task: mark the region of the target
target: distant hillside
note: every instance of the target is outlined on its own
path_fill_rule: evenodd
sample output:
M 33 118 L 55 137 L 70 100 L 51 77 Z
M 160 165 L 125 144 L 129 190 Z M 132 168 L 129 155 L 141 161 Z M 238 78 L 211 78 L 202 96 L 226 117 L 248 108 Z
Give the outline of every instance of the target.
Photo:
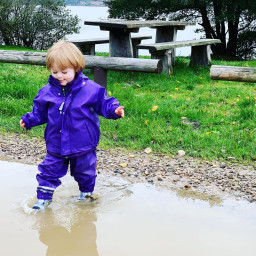
M 104 6 L 103 1 L 104 0 L 67 0 L 65 1 L 66 5 L 79 6 Z

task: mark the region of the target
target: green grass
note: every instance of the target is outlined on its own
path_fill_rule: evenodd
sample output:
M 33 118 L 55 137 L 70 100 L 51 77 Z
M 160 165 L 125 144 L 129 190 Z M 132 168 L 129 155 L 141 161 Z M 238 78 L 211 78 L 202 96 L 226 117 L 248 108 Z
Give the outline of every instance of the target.
M 145 74 L 141 73 L 108 71 L 108 93 L 118 99 L 125 108 L 125 118 L 114 121 L 101 118 L 101 136 L 100 147 L 105 148 L 123 147 L 129 150 L 142 150 L 150 146 L 154 151 L 172 155 L 181 149 L 185 150 L 188 156 L 210 159 L 227 160 L 234 159 L 239 162 L 253 164 L 256 159 L 256 88 L 254 83 L 246 83 L 211 80 L 209 76 L 209 67 L 189 67 L 189 59 L 180 57 L 176 61 L 174 68 L 174 74 L 170 76 L 162 74 Z M 33 99 L 39 89 L 46 84 L 49 73 L 45 67 L 15 64 L 1 64 L 0 69 L 1 78 L 0 83 L 0 131 L 5 132 L 25 133 L 29 136 L 43 137 L 44 127 L 36 127 L 27 133 L 19 127 L 20 116 L 31 110 Z M 256 61 L 236 61 L 212 60 L 213 65 L 246 66 L 256 67 Z M 93 73 L 89 71 L 84 71 L 87 76 L 93 79 Z M 152 110 L 153 106 L 157 106 L 156 111 Z

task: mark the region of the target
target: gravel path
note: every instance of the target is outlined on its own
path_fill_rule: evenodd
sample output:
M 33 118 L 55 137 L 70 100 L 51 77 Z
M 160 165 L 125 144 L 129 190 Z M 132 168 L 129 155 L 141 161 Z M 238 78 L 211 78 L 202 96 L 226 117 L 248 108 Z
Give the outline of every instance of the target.
M 152 154 L 149 150 L 145 152 L 136 151 L 128 153 L 122 150 L 117 154 L 114 149 L 107 150 L 97 149 L 98 161 L 98 166 L 97 170 L 99 175 L 119 175 L 131 182 L 147 182 L 153 184 L 183 191 L 191 196 L 201 198 L 202 196 L 224 198 L 244 199 L 250 202 L 256 202 L 256 171 L 254 167 L 250 166 L 243 166 L 236 164 L 220 162 L 214 162 L 204 161 L 183 156 L 182 152 L 176 157 L 169 157 L 163 154 Z M 36 164 L 40 163 L 44 159 L 45 153 L 45 144 L 43 140 L 39 140 L 35 138 L 28 138 L 21 135 L 14 134 L 7 136 L 0 133 L 0 160 L 16 161 L 21 163 Z

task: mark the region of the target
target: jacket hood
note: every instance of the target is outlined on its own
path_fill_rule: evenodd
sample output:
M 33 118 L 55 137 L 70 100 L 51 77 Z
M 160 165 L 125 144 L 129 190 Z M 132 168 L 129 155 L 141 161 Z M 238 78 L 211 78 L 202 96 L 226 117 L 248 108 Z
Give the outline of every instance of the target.
M 88 80 L 88 76 L 87 78 L 82 72 L 77 72 L 79 73 L 76 73 L 74 80 L 68 83 L 66 86 L 70 88 L 72 87 L 72 90 L 77 89 L 81 87 L 83 85 L 82 80 Z M 61 89 L 61 85 L 59 81 L 51 75 L 50 75 L 48 79 L 49 84 L 56 87 L 56 88 Z

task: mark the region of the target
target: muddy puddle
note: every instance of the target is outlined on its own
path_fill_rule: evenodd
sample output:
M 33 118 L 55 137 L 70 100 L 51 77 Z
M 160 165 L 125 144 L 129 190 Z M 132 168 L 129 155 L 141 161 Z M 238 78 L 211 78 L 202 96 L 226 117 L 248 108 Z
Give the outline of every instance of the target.
M 245 202 L 210 198 L 204 197 L 208 200 L 197 199 L 194 194 L 192 198 L 187 194 L 145 184 L 132 184 L 120 178 L 99 175 L 96 186 L 96 193 L 100 196 L 96 201 L 79 202 L 75 199 L 79 194 L 77 185 L 68 174 L 63 180 L 63 184 L 56 191 L 53 202 L 45 212 L 34 212 L 31 208 L 36 199 L 35 191 L 37 184 L 35 178 L 37 167 L 35 166 L 3 161 L 0 161 L 0 195 L 1 199 L 0 216 L 1 229 L 0 234 L 0 254 L 4 256 L 46 256 L 130 256 L 135 255 L 160 256 L 181 256 L 190 255 L 195 256 L 238 255 L 255 256 L 256 218 L 256 205 Z

